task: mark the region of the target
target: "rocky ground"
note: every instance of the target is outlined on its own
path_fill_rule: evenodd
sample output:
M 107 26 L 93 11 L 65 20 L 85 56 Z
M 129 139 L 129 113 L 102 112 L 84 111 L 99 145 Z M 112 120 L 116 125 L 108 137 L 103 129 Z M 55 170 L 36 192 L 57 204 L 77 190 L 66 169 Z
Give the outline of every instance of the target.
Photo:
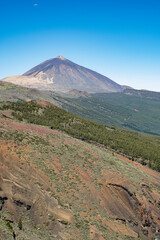
M 0 118 L 0 235 L 2 239 L 30 240 L 48 239 L 81 240 L 114 240 L 141 239 L 145 240 L 160 239 L 160 173 L 156 172 L 113 152 L 73 138 L 59 131 L 50 129 L 46 127 L 17 122 L 13 119 L 8 118 L 5 115 Z

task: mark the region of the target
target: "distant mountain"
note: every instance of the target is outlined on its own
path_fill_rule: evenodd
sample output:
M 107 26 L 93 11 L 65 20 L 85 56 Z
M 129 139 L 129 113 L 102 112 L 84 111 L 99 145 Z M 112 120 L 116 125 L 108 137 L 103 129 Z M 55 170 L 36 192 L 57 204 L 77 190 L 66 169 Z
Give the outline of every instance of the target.
M 4 81 L 14 83 L 22 86 L 40 89 L 45 90 L 49 90 L 59 92 L 66 92 L 75 89 L 81 91 L 86 91 L 90 93 L 105 92 L 119 92 L 123 91 L 124 87 L 120 85 L 108 78 L 96 72 L 86 68 L 78 65 L 59 55 L 58 57 L 48 60 L 40 64 L 23 74 L 23 76 L 18 76 L 14 77 L 6 78 L 1 81 Z

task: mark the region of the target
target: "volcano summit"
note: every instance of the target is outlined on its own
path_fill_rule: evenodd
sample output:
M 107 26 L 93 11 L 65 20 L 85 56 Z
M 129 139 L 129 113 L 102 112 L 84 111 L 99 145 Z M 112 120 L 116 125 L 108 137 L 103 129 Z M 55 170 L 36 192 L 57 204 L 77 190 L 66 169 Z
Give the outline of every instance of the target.
M 15 76 L 6 78 L 1 81 L 10 82 L 19 85 L 27 87 L 35 88 L 43 90 L 49 90 L 57 92 L 66 92 L 75 89 L 81 91 L 86 91 L 91 93 L 102 92 L 120 92 L 125 88 L 108 78 L 96 72 L 76 64 L 67 59 L 62 56 L 58 56 L 58 57 L 45 61 L 31 69 L 25 73 L 21 76 Z

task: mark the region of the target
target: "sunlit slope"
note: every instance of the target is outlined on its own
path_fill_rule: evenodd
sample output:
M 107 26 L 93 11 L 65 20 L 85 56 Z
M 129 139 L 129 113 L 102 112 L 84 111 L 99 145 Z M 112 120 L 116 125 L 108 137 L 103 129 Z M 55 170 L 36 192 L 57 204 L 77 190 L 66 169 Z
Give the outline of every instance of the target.
M 67 112 L 61 108 L 49 106 L 44 106 L 44 104 L 38 104 L 35 102 L 30 102 L 26 103 L 2 103 L 1 105 L 2 115 L 4 110 L 11 111 L 11 115 L 20 121 L 25 121 L 39 125 L 43 125 L 48 126 L 53 129 L 57 129 L 65 132 L 77 138 L 80 138 L 86 141 L 94 142 L 103 145 L 128 156 L 133 159 L 137 159 L 144 164 L 146 164 L 154 169 L 160 171 L 160 138 L 144 134 L 128 131 L 113 127 L 111 127 L 87 120 L 81 118 L 77 116 Z
M 159 202 L 160 174 L 126 158 L 107 150 L 71 137 L 62 132 L 45 127 L 32 124 L 21 123 L 5 118 L 0 118 L 0 162 L 1 166 L 0 179 L 0 200 L 1 208 L 0 213 L 1 217 L 0 222 L 0 227 L 1 239 L 13 239 L 13 231 L 17 240 L 62 239 L 66 240 L 77 239 L 81 240 L 88 239 L 88 240 L 139 239 L 149 240 L 159 234 L 155 232 L 160 228 L 159 215 L 160 217 Z
M 97 94 L 91 95 L 88 98 L 84 97 L 71 98 L 67 98 L 62 105 L 63 108 L 82 117 L 99 122 L 104 124 L 121 127 L 122 128 L 129 129 L 151 134 L 160 135 L 160 93 L 146 91 L 126 90 L 124 92 L 118 93 L 113 93 Z

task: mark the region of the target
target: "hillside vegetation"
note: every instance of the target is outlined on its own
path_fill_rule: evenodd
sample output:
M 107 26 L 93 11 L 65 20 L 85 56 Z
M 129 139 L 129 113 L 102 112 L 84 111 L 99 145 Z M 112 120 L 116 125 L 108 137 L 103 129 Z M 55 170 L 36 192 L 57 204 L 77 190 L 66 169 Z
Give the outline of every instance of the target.
M 104 131 L 107 137 L 106 141 L 110 142 L 109 138 L 116 137 L 118 142 L 123 141 L 122 135 L 127 142 L 127 135 L 125 136 L 125 132 L 118 137 L 121 131 L 107 127 L 79 118 L 56 107 L 44 107 L 32 102 L 29 103 L 10 103 L 6 104 L 1 111 L 0 124 L 0 237 L 1 240 L 102 240 L 149 240 L 159 238 L 160 234 L 160 208 L 159 203 L 160 195 L 159 191 L 160 187 L 160 173 L 154 171 L 109 150 L 80 140 L 72 137 L 65 133 L 51 128 L 57 128 L 68 132 L 74 136 L 84 137 L 84 132 L 86 138 L 91 139 L 95 136 L 99 137 Z M 42 126 L 28 123 L 27 122 L 42 124 L 47 126 Z
M 140 91 L 129 89 L 124 91 L 120 93 L 106 93 L 88 94 L 77 90 L 71 91 L 66 94 L 59 94 L 49 91 L 40 91 L 36 89 L 27 88 L 20 86 L 15 85 L 10 83 L 0 82 L 0 102 L 4 101 L 19 102 L 24 102 L 32 100 L 45 100 L 81 117 L 97 122 L 108 125 L 112 126 L 116 126 L 124 129 L 137 131 L 150 134 L 156 135 L 160 135 L 160 93 L 145 91 Z
M 159 137 L 123 130 L 115 127 L 111 127 L 87 120 L 81 118 L 69 113 L 62 109 L 56 107 L 50 106 L 44 106 L 40 105 L 35 102 L 30 102 L 28 103 L 3 103 L 1 106 L 1 110 L 12 110 L 12 116 L 20 121 L 24 121 L 30 123 L 39 125 L 48 126 L 52 129 L 57 129 L 63 131 L 72 136 L 89 142 L 93 142 L 96 144 L 100 144 L 104 146 L 114 150 L 119 153 L 129 156 L 133 160 L 137 159 L 143 164 L 147 165 L 153 169 L 160 171 L 160 139 Z
M 128 89 L 120 93 L 100 93 L 90 95 L 88 98 L 84 97 L 71 98 L 63 96 L 65 97 L 61 106 L 66 110 L 80 116 L 100 123 L 119 127 L 124 129 L 128 129 L 155 135 L 160 135 L 160 93 L 156 92 L 143 91 L 131 90 Z
M 5 82 L 0 81 L 0 102 L 6 101 L 17 102 L 27 102 L 33 100 L 45 100 L 57 105 L 57 106 L 61 106 L 60 101 L 56 100 L 56 94 L 51 92 L 40 91 L 36 89 L 28 88 L 17 85 L 11 83 Z

